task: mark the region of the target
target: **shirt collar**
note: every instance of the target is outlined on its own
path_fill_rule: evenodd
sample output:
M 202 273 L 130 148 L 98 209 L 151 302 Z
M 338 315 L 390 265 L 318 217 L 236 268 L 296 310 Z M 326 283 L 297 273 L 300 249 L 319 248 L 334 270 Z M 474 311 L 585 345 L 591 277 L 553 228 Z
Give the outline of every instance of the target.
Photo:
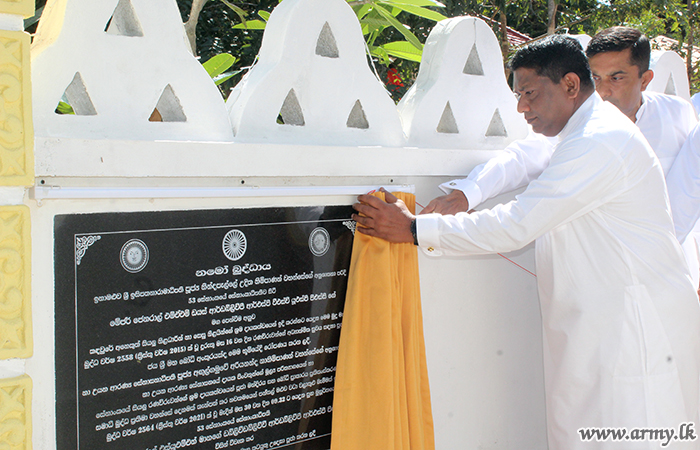
M 561 141 L 568 137 L 572 132 L 580 127 L 586 121 L 590 111 L 604 101 L 602 99 L 598 93 L 594 91 L 589 97 L 574 113 L 570 118 L 558 136 L 559 141 Z
M 641 96 L 642 102 L 639 109 L 637 111 L 635 115 L 635 121 L 639 121 L 643 114 L 646 108 L 646 104 L 647 104 L 645 97 L 645 92 L 643 91 Z

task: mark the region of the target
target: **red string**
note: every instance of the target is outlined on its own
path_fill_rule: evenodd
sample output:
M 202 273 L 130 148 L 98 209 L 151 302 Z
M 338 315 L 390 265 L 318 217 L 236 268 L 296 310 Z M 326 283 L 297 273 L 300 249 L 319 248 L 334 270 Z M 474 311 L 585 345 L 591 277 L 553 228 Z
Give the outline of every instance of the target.
M 500 253 L 497 253 L 497 255 L 508 261 L 516 266 L 534 277 L 538 276 L 534 273 L 525 268 L 519 264 Z M 424 209 L 425 207 L 419 203 L 417 201 L 416 204 L 417 205 Z

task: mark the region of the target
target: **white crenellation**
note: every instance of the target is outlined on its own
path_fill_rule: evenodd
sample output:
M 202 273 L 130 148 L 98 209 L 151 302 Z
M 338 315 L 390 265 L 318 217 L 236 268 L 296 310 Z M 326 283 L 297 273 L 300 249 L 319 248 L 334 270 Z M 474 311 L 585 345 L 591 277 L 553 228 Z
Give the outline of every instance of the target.
M 409 145 L 419 147 L 477 149 L 502 149 L 513 140 L 524 137 L 527 133 L 527 125 L 516 109 L 516 101 L 505 79 L 502 56 L 496 37 L 491 30 L 482 20 L 471 17 L 459 17 L 444 20 L 438 23 L 429 36 L 424 49 L 423 58 L 416 81 L 398 105 Z
M 49 0 L 32 46 L 33 84 L 33 109 L 35 134 L 42 137 L 101 139 L 207 141 L 231 141 L 233 137 L 224 102 L 216 86 L 201 65 L 190 53 L 176 0 Z M 55 111 L 60 100 L 72 105 L 76 114 L 60 114 Z
M 674 51 L 663 51 L 655 50 L 651 52 L 650 68 L 654 73 L 654 77 L 647 87 L 649 91 L 659 92 L 671 95 L 676 95 L 686 100 L 690 101 L 690 91 L 684 59 Z
M 391 147 L 401 147 L 405 141 L 398 113 L 392 100 L 367 63 L 365 42 L 356 15 L 345 0 L 284 0 L 272 13 L 267 24 L 257 63 L 233 91 L 227 101 L 236 141 L 329 145 L 375 145 Z

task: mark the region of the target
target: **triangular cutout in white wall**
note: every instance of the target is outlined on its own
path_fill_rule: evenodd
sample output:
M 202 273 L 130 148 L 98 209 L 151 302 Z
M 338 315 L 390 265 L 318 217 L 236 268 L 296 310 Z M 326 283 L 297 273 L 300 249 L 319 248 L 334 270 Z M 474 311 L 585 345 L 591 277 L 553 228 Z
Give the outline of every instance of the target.
M 369 124 L 361 104 L 359 98 L 355 103 L 348 118 L 346 126 L 352 128 L 367 129 L 369 128 Z
M 673 73 L 672 72 L 669 76 L 664 92 L 665 94 L 670 95 L 677 95 L 677 91 L 673 75 Z
M 469 55 L 463 70 L 464 74 L 483 76 L 484 74 L 483 68 L 476 45 L 477 44 L 473 44 Z
M 278 118 L 278 123 L 281 123 L 285 125 L 304 126 L 305 124 L 303 112 L 300 105 L 295 92 L 294 89 L 290 89 L 281 107 Z
M 85 86 L 84 82 L 80 73 L 76 72 L 75 76 L 64 92 L 62 99 L 73 108 L 75 115 L 93 116 L 98 114 Z
M 136 37 L 143 37 L 143 29 L 130 0 L 119 0 L 112 16 L 105 27 L 105 32 L 109 34 L 116 35 Z
M 436 130 L 440 133 L 450 133 L 454 134 L 459 133 L 459 131 L 449 100 L 445 107 L 443 112 L 439 123 Z
M 329 24 L 325 22 L 324 26 L 323 26 L 318 38 L 315 53 L 320 56 L 331 58 L 339 58 L 339 53 L 336 41 Z
M 164 90 L 149 120 L 152 122 L 186 122 L 187 118 L 184 112 L 179 99 L 176 95 L 171 85 L 167 85 Z
M 491 137 L 495 136 L 500 137 L 507 137 L 508 134 L 498 108 L 497 108 L 494 113 L 488 128 L 484 136 Z

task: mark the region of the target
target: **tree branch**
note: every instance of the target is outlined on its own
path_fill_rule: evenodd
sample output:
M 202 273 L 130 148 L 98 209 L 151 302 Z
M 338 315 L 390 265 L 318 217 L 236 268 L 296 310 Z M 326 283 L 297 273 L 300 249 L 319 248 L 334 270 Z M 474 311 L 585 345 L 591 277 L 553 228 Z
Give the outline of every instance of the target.
M 196 30 L 200 14 L 205 4 L 209 0 L 193 0 L 190 13 L 188 20 L 184 25 L 185 29 L 190 45 L 193 55 L 197 56 L 196 45 Z

